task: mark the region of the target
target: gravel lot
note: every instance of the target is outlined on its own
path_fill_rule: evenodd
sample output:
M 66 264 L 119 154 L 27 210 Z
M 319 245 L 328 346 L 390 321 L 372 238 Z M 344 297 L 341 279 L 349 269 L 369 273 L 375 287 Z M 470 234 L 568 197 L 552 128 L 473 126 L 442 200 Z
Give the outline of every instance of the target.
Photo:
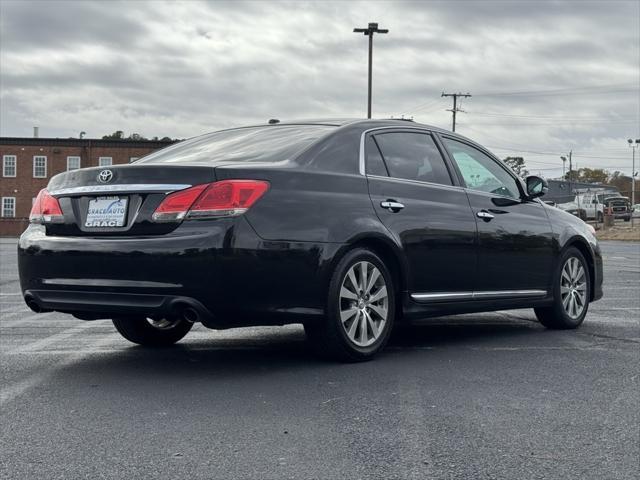
M 83 322 L 61 314 L 32 314 L 21 301 L 16 271 L 15 240 L 3 240 L 0 245 L 0 478 L 226 478 L 505 478 L 637 479 L 640 455 L 640 243 L 605 242 L 605 298 L 592 305 L 583 328 L 577 331 L 547 331 L 536 322 L 531 309 L 434 319 L 396 331 L 386 353 L 371 363 L 348 365 L 328 363 L 315 359 L 306 348 L 302 327 L 256 328 L 216 332 L 197 326 L 177 347 L 155 351 L 133 346 L 117 335 L 109 321 Z

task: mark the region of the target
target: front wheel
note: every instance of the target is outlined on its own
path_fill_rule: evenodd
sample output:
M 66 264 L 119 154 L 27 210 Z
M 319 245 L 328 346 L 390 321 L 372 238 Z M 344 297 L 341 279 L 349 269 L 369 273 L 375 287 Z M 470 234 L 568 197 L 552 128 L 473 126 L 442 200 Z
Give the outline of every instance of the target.
M 560 263 L 561 268 L 556 274 L 553 294 L 554 298 L 552 306 L 534 309 L 538 320 L 546 327 L 552 329 L 574 329 L 581 325 L 587 313 L 590 295 L 590 280 L 587 262 L 581 252 L 576 247 L 569 247 L 562 256 Z
M 119 333 L 126 339 L 134 343 L 146 346 L 167 346 L 175 343 L 180 340 L 189 332 L 193 325 L 193 323 L 183 319 L 173 319 L 161 318 L 157 319 L 142 317 L 125 317 L 112 319 L 113 324 Z
M 333 274 L 329 286 L 325 321 L 321 324 L 304 326 L 309 339 L 320 353 L 342 361 L 364 361 L 372 358 L 383 349 L 387 342 L 394 322 L 395 304 L 395 290 L 391 274 L 382 261 L 375 253 L 367 249 L 356 249 L 346 254 L 340 261 Z

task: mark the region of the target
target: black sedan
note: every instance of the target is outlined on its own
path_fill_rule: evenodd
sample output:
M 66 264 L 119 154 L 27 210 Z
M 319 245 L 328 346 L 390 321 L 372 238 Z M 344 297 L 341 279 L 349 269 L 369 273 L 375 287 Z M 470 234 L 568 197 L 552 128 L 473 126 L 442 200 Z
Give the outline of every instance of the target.
M 602 297 L 602 256 L 592 228 L 578 219 L 539 200 L 546 190 L 546 181 L 534 176 L 521 180 L 484 147 L 449 131 L 401 120 L 356 120 L 286 123 L 231 129 L 195 137 L 149 155 L 129 165 L 76 170 L 56 175 L 34 203 L 30 225 L 20 238 L 18 251 L 21 285 L 26 303 L 36 312 L 55 311 L 69 313 L 82 320 L 111 319 L 119 332 L 130 341 L 149 346 L 169 345 L 185 337 L 195 321 L 214 329 L 244 326 L 302 323 L 312 344 L 321 352 L 348 361 L 369 359 L 384 347 L 395 322 L 445 314 L 533 307 L 541 323 L 550 328 L 576 328 L 583 322 L 589 303 Z

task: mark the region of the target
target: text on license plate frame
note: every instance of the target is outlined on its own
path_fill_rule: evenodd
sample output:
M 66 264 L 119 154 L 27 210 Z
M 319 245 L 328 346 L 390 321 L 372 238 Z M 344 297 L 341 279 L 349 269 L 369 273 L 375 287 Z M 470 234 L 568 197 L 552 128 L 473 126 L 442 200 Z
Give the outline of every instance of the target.
M 87 213 L 84 226 L 87 228 L 121 228 L 126 226 L 127 214 L 128 198 L 119 196 L 101 196 L 90 199 L 87 208 Z

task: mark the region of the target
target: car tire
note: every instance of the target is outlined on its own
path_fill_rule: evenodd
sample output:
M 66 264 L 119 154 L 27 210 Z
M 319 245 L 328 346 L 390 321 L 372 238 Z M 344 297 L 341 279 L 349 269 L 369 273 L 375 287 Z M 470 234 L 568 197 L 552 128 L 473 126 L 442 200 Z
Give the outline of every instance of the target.
M 183 319 L 176 320 L 160 319 L 154 319 L 143 317 L 124 317 L 122 318 L 114 318 L 112 321 L 117 331 L 126 339 L 134 343 L 146 346 L 157 347 L 172 345 L 180 340 L 191 330 L 193 323 Z
M 587 263 L 582 253 L 576 247 L 570 247 L 562 255 L 559 262 L 559 267 L 555 274 L 553 290 L 553 304 L 548 307 L 540 307 L 534 309 L 536 315 L 541 324 L 550 329 L 576 329 L 582 324 L 588 310 L 591 288 L 591 280 Z
M 323 322 L 312 324 L 305 324 L 305 332 L 316 352 L 323 356 L 346 362 L 356 362 L 370 360 L 384 348 L 389 338 L 394 323 L 396 306 L 395 289 L 392 276 L 382 260 L 372 251 L 362 248 L 357 248 L 347 253 L 338 263 L 333 272 L 328 288 L 325 318 Z
M 628 217 L 624 217 L 624 221 L 627 222 L 628 222 L 632 219 L 631 218 L 630 216 L 626 216 Z

